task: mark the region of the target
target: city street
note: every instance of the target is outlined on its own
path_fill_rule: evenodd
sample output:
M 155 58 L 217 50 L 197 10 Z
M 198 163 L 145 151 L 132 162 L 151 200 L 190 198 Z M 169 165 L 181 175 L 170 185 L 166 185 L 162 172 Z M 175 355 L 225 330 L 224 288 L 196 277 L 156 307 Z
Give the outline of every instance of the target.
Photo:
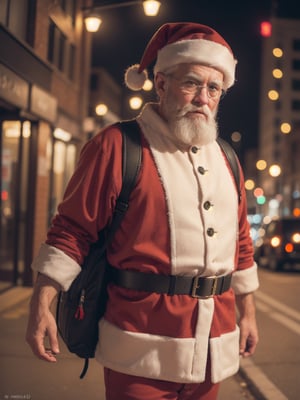
M 28 301 L 31 290 L 27 288 L 14 288 L 0 296 L 0 321 L 1 325 L 0 336 L 0 355 L 1 361 L 0 392 L 0 400 L 19 399 L 46 400 L 60 399 L 69 400 L 105 400 L 104 392 L 102 370 L 98 363 L 92 360 L 86 377 L 80 381 L 79 376 L 83 366 L 82 360 L 70 354 L 61 342 L 61 353 L 56 364 L 49 364 L 35 358 L 24 340 L 28 311 Z M 255 400 L 248 389 L 244 379 L 238 375 L 228 379 L 222 383 L 219 400 Z
M 300 382 L 300 299 L 299 293 L 300 279 L 300 272 L 273 272 L 266 270 L 260 269 L 259 273 L 260 279 L 260 288 L 256 294 L 257 315 L 260 333 L 260 342 L 256 353 L 251 360 L 289 400 L 299 400 Z
M 227 380 L 222 384 L 219 400 L 252 400 L 257 399 L 280 400 L 298 400 L 300 385 L 299 379 L 300 373 L 300 320 L 298 288 L 300 283 L 300 273 L 275 273 L 264 270 L 259 270 L 261 286 L 256 296 L 260 334 L 260 342 L 256 355 L 250 359 L 242 362 L 241 374 Z M 93 359 L 86 377 L 82 380 L 78 379 L 83 365 L 82 360 L 69 354 L 62 344 L 58 364 L 48 364 L 39 360 L 35 359 L 24 340 L 24 335 L 27 317 L 30 289 L 22 288 L 15 288 L 0 297 L 0 321 L 1 325 L 0 340 L 1 371 L 0 386 L 0 399 L 32 399 L 42 400 L 67 399 L 104 400 L 102 369 Z M 252 387 L 253 395 L 249 392 L 248 387 Z
M 38 273 L 47 274 L 65 287 L 98 235 L 105 231 L 108 261 L 122 270 L 113 273 L 117 288 L 111 298 L 111 321 L 103 329 L 103 357 L 110 366 L 130 364 L 132 370 L 164 378 L 172 376 L 202 376 L 207 347 L 211 349 L 212 376 L 239 369 L 237 374 L 221 382 L 218 400 L 300 400 L 300 76 L 300 0 L 239 1 L 119 0 L 0 0 L 0 369 L 0 400 L 106 400 L 103 367 L 92 358 L 85 379 L 79 379 L 85 361 L 70 353 L 61 339 L 57 362 L 48 363 L 35 357 L 25 339 L 32 288 Z M 201 301 L 196 309 L 190 301 L 176 296 L 211 297 L 229 289 L 230 284 L 243 295 L 257 287 L 256 270 L 252 268 L 251 243 L 254 244 L 260 285 L 255 294 L 259 340 L 255 355 L 235 363 L 230 353 L 234 351 L 238 361 L 238 331 L 235 327 L 235 310 L 229 296 Z M 253 295 L 242 299 L 240 310 L 247 316 L 241 337 L 256 342 L 256 328 L 253 324 Z M 82 319 L 88 299 L 88 289 L 84 284 L 77 316 Z M 112 242 L 107 228 L 117 227 L 128 207 L 128 211 Z M 180 276 L 200 270 L 209 280 Z M 230 280 L 235 258 L 240 265 L 234 280 Z M 286 271 L 287 266 L 298 263 L 298 271 Z M 124 400 L 125 386 L 120 385 L 120 400 Z M 134 294 L 135 289 L 156 295 Z M 246 352 L 252 345 L 241 340 Z M 220 149 L 217 144 L 219 138 L 225 142 Z M 210 333 L 215 343 L 209 346 Z M 176 369 L 179 358 L 180 374 Z

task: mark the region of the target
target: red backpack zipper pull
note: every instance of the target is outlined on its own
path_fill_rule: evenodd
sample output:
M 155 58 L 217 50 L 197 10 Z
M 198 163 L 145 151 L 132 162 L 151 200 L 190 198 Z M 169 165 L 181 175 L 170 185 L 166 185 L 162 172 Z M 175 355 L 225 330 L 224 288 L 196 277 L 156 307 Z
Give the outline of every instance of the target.
M 75 319 L 82 320 L 83 320 L 84 316 L 84 309 L 83 305 L 85 300 L 85 289 L 82 289 L 80 297 L 79 302 L 77 309 L 75 313 Z

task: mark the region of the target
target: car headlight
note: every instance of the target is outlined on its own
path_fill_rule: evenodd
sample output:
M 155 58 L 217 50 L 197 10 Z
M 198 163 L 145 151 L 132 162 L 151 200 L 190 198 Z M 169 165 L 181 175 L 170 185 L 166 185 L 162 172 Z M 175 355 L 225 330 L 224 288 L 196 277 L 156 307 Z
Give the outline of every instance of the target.
M 278 236 L 273 236 L 270 241 L 271 246 L 275 248 L 276 247 L 280 246 L 281 242 L 281 238 Z
M 300 243 L 300 233 L 298 232 L 297 232 L 293 234 L 291 238 L 292 242 L 295 243 Z

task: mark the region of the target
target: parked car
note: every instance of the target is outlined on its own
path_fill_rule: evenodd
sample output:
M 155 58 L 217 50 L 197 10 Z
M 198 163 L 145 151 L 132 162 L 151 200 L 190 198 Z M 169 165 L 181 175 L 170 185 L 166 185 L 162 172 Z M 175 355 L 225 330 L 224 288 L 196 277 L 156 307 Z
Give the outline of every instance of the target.
M 264 227 L 264 233 L 260 240 L 257 243 L 255 251 L 255 258 L 259 266 L 265 267 L 274 270 L 281 270 L 285 268 L 291 269 L 296 267 L 300 269 L 300 218 L 292 217 L 283 217 L 281 218 L 273 219 L 269 224 Z

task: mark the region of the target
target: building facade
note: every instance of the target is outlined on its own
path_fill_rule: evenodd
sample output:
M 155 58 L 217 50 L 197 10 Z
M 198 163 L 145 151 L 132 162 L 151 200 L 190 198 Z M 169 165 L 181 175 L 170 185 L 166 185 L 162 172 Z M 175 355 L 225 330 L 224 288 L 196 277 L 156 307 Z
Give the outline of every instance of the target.
M 0 184 L 1 192 L 0 204 L 1 208 L 0 243 L 0 280 L 2 285 L 31 285 L 33 279 L 30 265 L 42 241 L 64 191 L 65 185 L 74 169 L 79 151 L 86 137 L 83 126 L 88 113 L 88 95 L 91 58 L 91 36 L 84 30 L 82 8 L 90 5 L 88 1 L 80 0 L 3 0 L 0 9 L 0 144 L 1 166 Z
M 124 115 L 122 106 L 123 100 L 123 91 L 120 85 L 119 86 L 107 70 L 101 67 L 94 67 L 91 69 L 90 82 L 89 111 L 89 116 L 91 120 L 93 120 L 92 130 L 92 134 L 97 133 L 102 127 L 119 121 Z
M 263 208 L 265 214 L 278 215 L 291 215 L 300 212 L 300 20 L 284 19 L 273 17 L 270 20 L 269 30 L 263 39 L 262 50 L 260 108 L 259 145 L 259 158 L 267 162 L 267 169 L 258 173 L 259 185 L 263 188 L 266 202 Z M 268 170 L 273 165 L 273 171 Z

